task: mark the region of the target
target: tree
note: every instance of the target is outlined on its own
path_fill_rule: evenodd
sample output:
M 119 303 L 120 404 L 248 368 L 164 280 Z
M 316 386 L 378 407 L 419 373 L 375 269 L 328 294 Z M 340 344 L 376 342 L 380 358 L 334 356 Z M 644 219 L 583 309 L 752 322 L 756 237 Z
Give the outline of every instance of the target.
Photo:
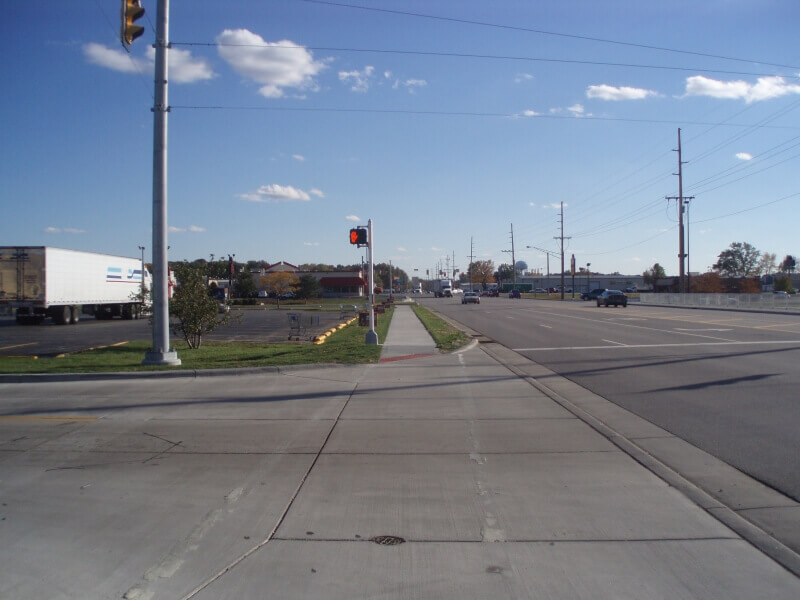
M 296 288 L 299 282 L 298 278 L 294 273 L 288 272 L 276 272 L 260 278 L 260 282 L 261 286 L 266 289 L 269 293 L 274 294 L 277 300 L 277 307 L 279 310 L 281 297 Z
M 514 269 L 511 264 L 503 263 L 498 268 L 495 274 L 495 278 L 498 283 L 502 283 L 504 281 L 513 281 L 514 277 Z
M 471 279 L 470 283 L 480 283 L 483 289 L 486 289 L 488 284 L 494 282 L 495 266 L 492 260 L 482 260 L 470 263 L 469 272 Z
M 312 275 L 307 274 L 300 276 L 296 290 L 297 297 L 304 300 L 319 297 L 321 293 L 321 287 L 319 281 Z
M 257 289 L 251 273 L 246 269 L 242 269 L 235 278 L 233 291 L 235 296 L 241 298 L 250 298 L 257 295 Z
M 712 269 L 716 271 L 723 277 L 731 277 L 736 278 L 756 276 L 760 274 L 759 269 L 759 265 L 761 253 L 755 247 L 748 243 L 744 242 L 733 242 L 730 247 L 719 254 L 717 263 L 712 266 Z
M 785 291 L 789 293 L 796 293 L 792 285 L 791 280 L 788 276 L 784 275 L 776 278 L 774 285 L 774 291 Z
M 791 273 L 795 271 L 796 267 L 796 258 L 788 254 L 781 263 L 779 267 L 779 270 L 784 273 Z
M 200 347 L 203 335 L 212 331 L 222 325 L 228 325 L 231 321 L 230 313 L 219 314 L 219 303 L 210 294 L 201 271 L 188 265 L 176 265 L 174 270 L 179 283 L 169 304 L 170 315 L 176 317 L 179 322 L 174 329 L 183 335 L 190 349 L 195 349 Z
M 758 268 L 760 273 L 763 274 L 768 275 L 775 271 L 777 267 L 777 263 L 776 262 L 777 258 L 775 253 L 763 252 L 761 255 Z
M 666 274 L 664 269 L 659 263 L 655 263 L 652 268 L 643 272 L 643 282 L 648 285 L 652 286 L 654 289 L 658 280 L 664 279 L 666 278 Z

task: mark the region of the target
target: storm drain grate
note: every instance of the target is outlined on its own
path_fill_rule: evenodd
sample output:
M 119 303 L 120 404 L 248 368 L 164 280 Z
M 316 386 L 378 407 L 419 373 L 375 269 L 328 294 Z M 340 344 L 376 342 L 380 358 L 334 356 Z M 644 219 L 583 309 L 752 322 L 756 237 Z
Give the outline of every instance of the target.
M 404 543 L 406 539 L 396 536 L 385 535 L 381 536 L 375 536 L 369 540 L 380 545 L 391 546 L 398 545 Z

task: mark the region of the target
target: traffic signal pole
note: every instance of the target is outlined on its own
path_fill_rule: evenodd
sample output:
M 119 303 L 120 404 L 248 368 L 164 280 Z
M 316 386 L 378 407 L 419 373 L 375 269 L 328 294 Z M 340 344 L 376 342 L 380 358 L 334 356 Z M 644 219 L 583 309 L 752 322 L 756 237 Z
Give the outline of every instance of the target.
M 153 191 L 153 281 L 152 285 L 153 313 L 152 348 L 146 354 L 143 365 L 180 365 L 181 361 L 174 350 L 170 350 L 169 329 L 167 234 L 167 134 L 168 94 L 169 0 L 158 0 L 155 52 L 154 108 Z
M 369 270 L 369 284 L 370 288 L 369 293 L 370 306 L 369 311 L 369 330 L 366 335 L 365 342 L 368 345 L 378 345 L 378 337 L 375 331 L 375 316 L 374 309 L 375 301 L 374 266 L 374 258 L 373 254 L 374 244 L 373 228 L 372 219 L 368 219 L 368 226 Z

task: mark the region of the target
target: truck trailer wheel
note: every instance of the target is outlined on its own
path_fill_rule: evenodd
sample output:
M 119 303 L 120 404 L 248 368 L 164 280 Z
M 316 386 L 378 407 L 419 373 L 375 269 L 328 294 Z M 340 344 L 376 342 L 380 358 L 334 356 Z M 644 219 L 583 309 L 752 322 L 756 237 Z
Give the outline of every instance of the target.
M 77 324 L 80 320 L 81 306 L 71 306 L 70 324 Z
M 60 325 L 64 325 L 70 323 L 71 319 L 71 315 L 72 311 L 70 306 L 58 306 L 50 309 L 50 314 L 56 324 Z

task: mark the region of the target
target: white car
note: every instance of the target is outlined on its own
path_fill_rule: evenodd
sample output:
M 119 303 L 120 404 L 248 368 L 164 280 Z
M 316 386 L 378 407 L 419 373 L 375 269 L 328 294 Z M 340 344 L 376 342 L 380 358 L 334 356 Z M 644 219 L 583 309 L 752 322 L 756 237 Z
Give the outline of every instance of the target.
M 480 304 L 480 296 L 475 292 L 469 291 L 464 293 L 461 302 L 463 304 L 471 303 Z

